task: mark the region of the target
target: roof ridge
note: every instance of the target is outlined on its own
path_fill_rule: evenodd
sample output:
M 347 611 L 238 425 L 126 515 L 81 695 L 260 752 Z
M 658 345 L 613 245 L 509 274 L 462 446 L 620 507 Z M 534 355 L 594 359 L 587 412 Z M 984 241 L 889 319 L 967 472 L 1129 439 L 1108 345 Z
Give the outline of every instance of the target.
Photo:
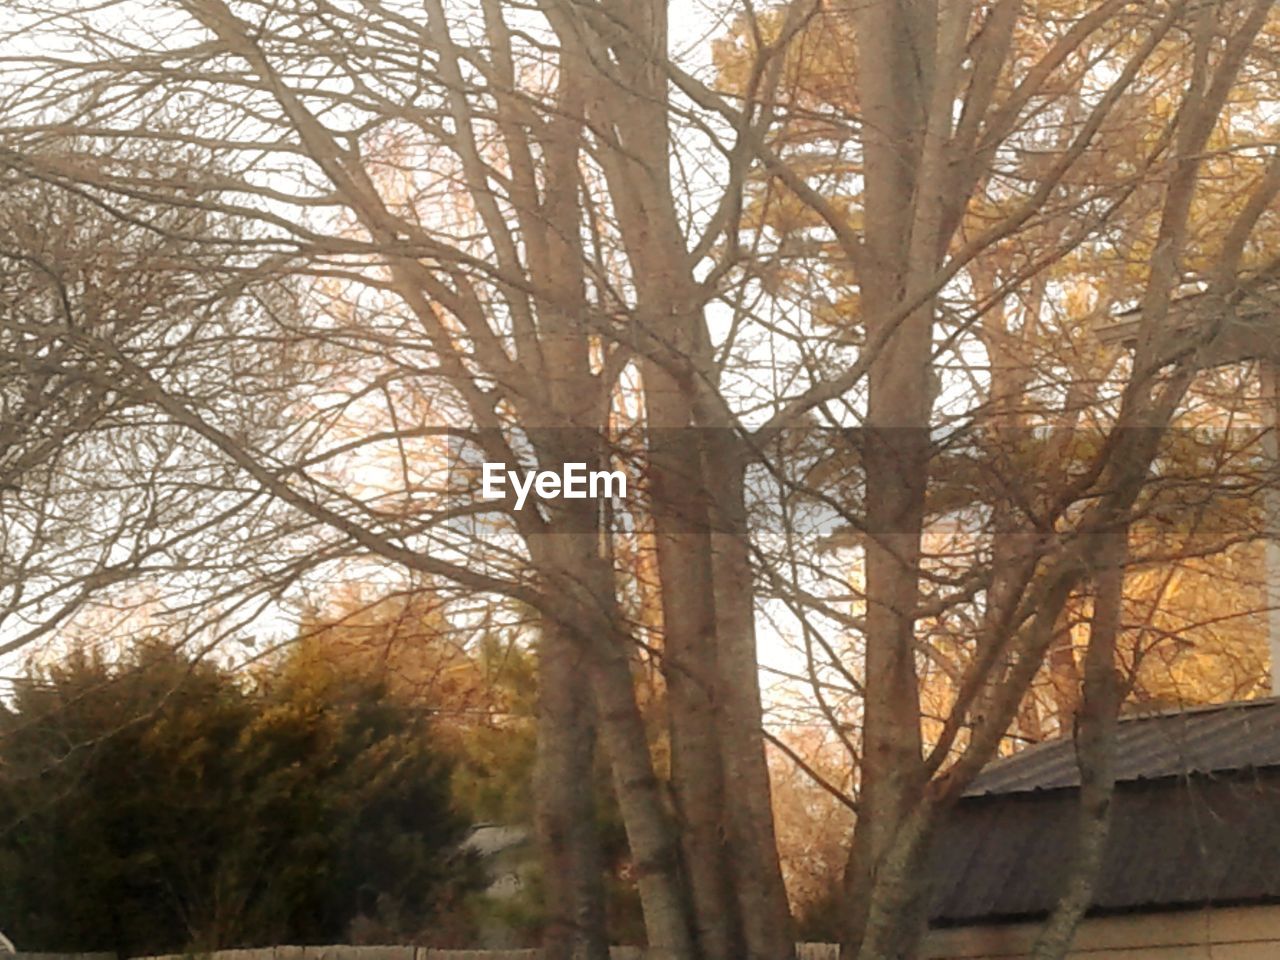
M 1280 697 L 1267 697 L 1182 708 L 1154 710 L 1123 717 L 1117 731 L 1116 782 L 1249 768 L 1280 768 Z M 1045 740 L 988 763 L 964 792 L 965 797 L 1079 786 L 1079 773 L 1071 734 Z
M 1196 704 L 1180 707 L 1170 707 L 1144 712 L 1136 712 L 1122 715 L 1117 719 L 1122 723 L 1138 720 L 1146 720 L 1190 714 L 1198 714 L 1231 709 L 1245 709 L 1280 704 L 1280 696 L 1262 697 L 1212 703 Z M 1054 742 L 1048 739 L 1040 743 Z M 1065 739 L 1064 736 L 1052 739 Z

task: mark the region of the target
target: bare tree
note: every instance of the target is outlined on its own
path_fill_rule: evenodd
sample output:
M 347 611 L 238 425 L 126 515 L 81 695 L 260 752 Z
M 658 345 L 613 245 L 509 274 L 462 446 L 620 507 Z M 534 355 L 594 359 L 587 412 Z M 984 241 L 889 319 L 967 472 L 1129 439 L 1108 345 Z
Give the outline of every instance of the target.
M 457 463 L 432 475 L 423 424 L 400 420 L 414 405 L 467 428 L 457 440 L 491 461 L 606 464 L 612 395 L 619 374 L 642 356 L 655 380 L 672 354 L 680 361 L 714 287 L 698 285 L 676 198 L 663 172 L 671 162 L 669 87 L 651 53 L 666 41 L 665 9 L 553 6 L 525 15 L 493 3 L 455 13 L 428 2 L 425 18 L 394 6 L 360 5 L 300 18 L 284 7 L 200 1 L 168 8 L 154 38 L 164 56 L 112 41 L 113 29 L 129 12 L 67 13 L 53 22 L 79 51 L 69 59 L 37 57 L 26 75 L 44 78 L 13 97 L 8 114 L 14 155 L 47 182 L 108 204 L 118 195 L 160 199 L 164 181 L 143 171 L 81 170 L 66 158 L 40 155 L 52 128 L 84 129 L 87 150 L 109 153 L 134 142 L 188 144 L 190 166 L 210 169 L 180 202 L 245 224 L 246 238 L 236 250 L 247 272 L 313 275 L 314 321 L 277 328 L 281 340 L 324 344 L 348 358 L 320 390 L 290 443 L 257 444 L 220 411 L 192 402 L 185 374 L 124 354 L 106 337 L 88 342 L 138 398 L 260 492 L 344 544 L 469 589 L 513 596 L 542 612 L 541 841 L 553 871 L 551 949 L 597 955 L 603 948 L 589 799 L 578 789 L 597 730 L 614 771 L 652 946 L 678 956 L 789 953 L 786 903 L 773 846 L 751 631 L 750 570 L 740 534 L 726 560 L 715 560 L 709 532 L 696 533 L 704 571 L 718 562 L 730 578 L 715 630 L 732 629 L 735 648 L 710 659 L 707 636 L 692 636 L 673 604 L 667 667 L 678 689 L 677 808 L 689 825 L 684 846 L 656 774 L 630 674 L 636 640 L 619 607 L 605 514 L 597 504 L 570 504 L 540 513 L 472 502 L 453 485 Z M 362 501 L 334 481 L 345 457 L 380 443 L 400 446 L 399 496 Z M 337 443 L 338 432 L 380 393 L 391 423 L 375 437 Z M 734 852 L 736 872 L 702 858 L 707 849 Z M 42 86 L 56 99 L 80 103 L 72 117 L 36 91 Z M 687 426 L 688 414 L 658 412 L 675 427 Z M 674 322 L 685 346 L 665 342 Z M 96 105 L 121 95 L 120 110 Z M 584 673 L 594 702 L 582 700 Z M 157 131 L 154 116 L 174 118 Z
M 129 221 L 127 201 L 237 225 L 218 252 L 235 267 L 203 300 L 228 319 L 194 338 L 200 349 L 168 360 L 72 316 L 55 321 L 60 336 L 77 327 L 75 369 L 98 369 L 245 499 L 224 514 L 229 526 L 262 503 L 278 517 L 278 568 L 239 571 L 222 590 L 255 593 L 341 556 L 368 555 L 470 592 L 518 599 L 541 616 L 538 834 L 549 867 L 549 955 L 602 957 L 605 945 L 589 796 L 579 789 L 597 742 L 608 760 L 625 822 L 651 947 L 674 958 L 787 957 L 794 950 L 770 807 L 756 648 L 757 587 L 798 614 L 806 643 L 849 688 L 858 732 L 851 736 L 811 668 L 813 698 L 845 738 L 857 768 L 856 823 L 846 873 L 849 957 L 912 957 L 927 919 L 925 859 L 935 823 L 997 749 L 1054 643 L 1068 598 L 1091 578 L 1096 544 L 1126 537 L 1179 404 L 1222 329 L 1214 320 L 1172 355 L 1161 325 L 1189 280 L 1228 306 L 1262 270 L 1243 255 L 1277 190 L 1270 176 L 1248 194 L 1205 268 L 1186 270 L 1190 213 L 1212 128 L 1258 63 L 1268 3 L 1089 3 L 1056 19 L 1015 2 L 742 7 L 742 83 L 722 86 L 673 53 L 667 5 L 660 0 L 406 5 L 372 0 L 307 7 L 279 0 L 173 0 L 138 22 L 129 3 L 37 9 L 5 1 L 43 49 L 11 63 L 2 102 L 5 167 Z M 983 443 L 989 410 L 951 402 L 948 364 L 973 346 L 972 330 L 1013 294 L 1033 320 L 1074 250 L 1153 223 L 1154 243 L 1138 297 L 1143 331 L 1131 365 L 1111 363 L 1112 384 L 1084 396 L 1074 380 L 1053 414 L 1027 418 L 1050 429 L 1029 475 L 1009 482 L 1014 443 Z M 480 460 L 550 468 L 570 462 L 643 471 L 643 493 L 622 505 L 558 499 L 531 509 L 476 497 Z M 838 518 L 856 531 L 865 571 L 854 603 L 814 595 L 821 562 L 796 544 L 796 507 Z M 844 23 L 854 116 L 810 110 L 791 84 L 814 29 Z M 652 535 L 660 584 L 661 634 L 627 617 L 614 549 Z M 1124 172 L 1102 173 L 1131 97 L 1158 89 L 1180 105 Z M 662 667 L 669 698 L 670 798 L 657 769 L 632 670 L 650 657 Z M 967 545 L 934 552 L 928 538 L 965 459 L 983 490 L 959 506 L 991 511 Z M 857 306 L 824 327 L 808 304 L 795 311 L 775 281 L 790 268 L 819 275 L 806 291 L 832 292 L 831 262 L 858 286 Z M 1051 362 L 991 378 L 992 404 L 1010 409 L 1060 380 L 1099 375 Z M 925 714 L 920 673 L 946 658 L 934 629 L 945 620 L 966 630 L 941 715 Z M 182 149 L 183 173 L 104 162 L 132 147 Z M 1105 676 L 1116 633 L 1101 607 L 1088 675 Z M 298 310 L 227 308 L 255 289 L 292 291 Z M 1103 685 L 1087 696 L 1103 745 L 1114 698 Z M 856 637 L 851 657 L 812 623 L 815 612 Z M 1063 950 L 1083 902 L 1075 898 L 1044 948 Z M 1071 443 L 1086 410 L 1101 439 L 1082 459 Z M 178 250 L 181 276 L 219 275 L 206 259 Z M 847 455 L 851 480 L 841 487 L 813 463 Z M 849 145 L 834 163 L 805 149 L 823 138 Z M 278 383 L 246 355 L 281 350 Z M 804 222 L 802 231 L 772 229 L 769 205 Z M 97 165 L 50 147 L 70 134 Z M 229 600 L 195 583 L 187 605 Z M 204 529 L 182 529 L 171 549 L 203 543 Z M 631 385 L 640 389 L 644 411 L 625 411 Z M 271 429 L 244 431 L 259 410 Z M 752 529 L 762 513 L 781 527 Z

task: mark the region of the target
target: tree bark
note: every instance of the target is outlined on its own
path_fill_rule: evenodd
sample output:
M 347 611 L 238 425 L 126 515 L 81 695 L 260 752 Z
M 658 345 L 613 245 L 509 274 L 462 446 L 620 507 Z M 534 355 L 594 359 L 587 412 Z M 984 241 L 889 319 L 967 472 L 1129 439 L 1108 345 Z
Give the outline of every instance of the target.
M 921 214 L 922 163 L 940 145 L 927 139 L 929 86 L 924 72 L 934 64 L 936 4 L 865 4 L 852 9 L 857 35 L 858 79 L 864 119 L 866 259 L 858 271 L 866 339 L 885 343 L 869 369 L 863 455 L 868 536 L 865 549 L 866 617 L 865 691 L 859 815 L 844 881 L 847 903 L 843 952 L 846 957 L 887 958 L 902 938 L 894 933 L 886 905 L 905 920 L 912 910 L 904 873 L 915 859 L 914 842 L 902 833 L 905 817 L 919 804 L 923 787 L 918 680 L 915 663 L 915 613 L 919 599 L 919 569 L 929 451 L 933 306 L 928 299 L 899 321 L 898 312 L 923 277 L 931 275 L 942 255 Z
M 650 488 L 658 568 L 662 584 L 663 664 L 670 721 L 671 781 L 680 833 L 682 858 L 690 892 L 699 953 L 706 960 L 731 960 L 743 956 L 744 946 L 726 836 L 724 809 L 726 794 L 720 752 L 722 693 L 719 671 L 716 610 L 699 433 L 691 427 L 689 406 L 669 372 L 657 363 L 647 362 L 644 369 Z
M 711 363 L 701 289 L 693 277 L 670 180 L 670 92 L 662 60 L 668 43 L 666 0 L 601 4 L 610 15 L 595 22 L 593 63 L 601 74 L 591 117 L 623 146 L 601 158 L 638 295 L 635 317 L 648 358 L 643 365 L 652 449 L 654 517 L 664 595 L 664 614 L 672 687 L 673 786 L 688 835 L 683 845 L 699 942 L 710 958 L 741 956 L 777 960 L 794 955 L 789 906 L 777 853 L 763 736 L 754 624 L 753 575 L 742 503 L 742 457 L 724 422 L 708 423 L 694 414 L 698 396 L 720 380 Z M 695 426 L 703 428 L 701 442 L 663 433 Z M 706 517 L 707 503 L 714 501 L 721 516 Z M 698 443 L 706 442 L 704 459 L 697 456 Z
M 542 946 L 546 960 L 607 960 L 603 872 L 595 812 L 593 745 L 595 732 L 590 690 L 580 680 L 587 671 L 587 654 L 558 624 L 544 619 L 537 654 L 539 692 L 536 766 L 534 786 L 536 836 L 543 868 L 546 924 Z
M 662 789 L 653 764 L 646 728 L 636 700 L 630 662 L 633 639 L 625 628 L 617 604 L 612 564 L 599 552 L 599 539 L 578 529 L 573 533 L 553 533 L 530 543 L 550 588 L 566 600 L 566 620 L 559 625 L 586 656 L 587 680 L 593 695 L 599 738 L 607 756 L 629 846 L 650 948 L 660 960 L 694 960 L 697 955 L 690 927 L 687 892 L 680 873 L 678 836 L 664 801 Z
M 783 960 L 794 956 L 796 943 L 778 852 L 765 747 L 755 626 L 754 586 L 744 487 L 746 465 L 739 439 L 722 428 L 707 431 L 707 475 L 713 506 L 711 544 L 719 659 L 721 736 L 720 743 L 728 831 L 747 956 L 753 960 Z
M 1065 960 L 1077 928 L 1090 905 L 1104 858 L 1114 784 L 1116 723 L 1122 694 L 1117 674 L 1116 647 L 1122 624 L 1124 567 L 1127 555 L 1127 527 L 1117 532 L 1100 534 L 1093 581 L 1095 586 L 1094 607 L 1085 659 L 1082 701 L 1075 732 L 1080 781 L 1077 839 L 1073 863 L 1054 909 L 1038 935 L 1031 954 L 1033 960 Z

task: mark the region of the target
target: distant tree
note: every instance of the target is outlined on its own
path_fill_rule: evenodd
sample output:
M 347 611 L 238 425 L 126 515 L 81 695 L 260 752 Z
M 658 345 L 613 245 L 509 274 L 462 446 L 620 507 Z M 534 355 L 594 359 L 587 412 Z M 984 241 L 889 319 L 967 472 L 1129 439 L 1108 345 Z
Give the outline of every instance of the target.
M 334 678 L 286 660 L 277 675 L 249 689 L 228 670 L 152 640 L 114 662 L 82 650 L 24 680 L 0 718 L 0 860 L 5 878 L 0 903 L 15 936 L 29 950 L 113 950 L 121 955 L 285 942 L 304 943 L 343 939 L 356 919 L 407 938 L 421 931 L 438 905 L 465 889 L 475 871 L 455 850 L 468 825 L 449 801 L 450 765 L 435 749 L 423 714 L 385 696 L 383 686 L 355 677 Z

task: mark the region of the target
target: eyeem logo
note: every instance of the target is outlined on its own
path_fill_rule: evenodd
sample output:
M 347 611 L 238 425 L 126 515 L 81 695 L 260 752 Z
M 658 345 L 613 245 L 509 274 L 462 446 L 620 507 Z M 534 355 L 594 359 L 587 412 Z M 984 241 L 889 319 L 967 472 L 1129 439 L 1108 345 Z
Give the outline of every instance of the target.
M 482 467 L 482 498 L 487 500 L 506 499 L 505 485 L 509 482 L 515 495 L 515 510 L 522 509 L 531 490 L 540 499 L 583 499 L 605 497 L 625 498 L 627 494 L 627 476 L 621 471 L 588 471 L 586 462 L 566 462 L 559 473 L 550 470 L 521 472 L 507 470 L 505 463 L 485 462 Z

